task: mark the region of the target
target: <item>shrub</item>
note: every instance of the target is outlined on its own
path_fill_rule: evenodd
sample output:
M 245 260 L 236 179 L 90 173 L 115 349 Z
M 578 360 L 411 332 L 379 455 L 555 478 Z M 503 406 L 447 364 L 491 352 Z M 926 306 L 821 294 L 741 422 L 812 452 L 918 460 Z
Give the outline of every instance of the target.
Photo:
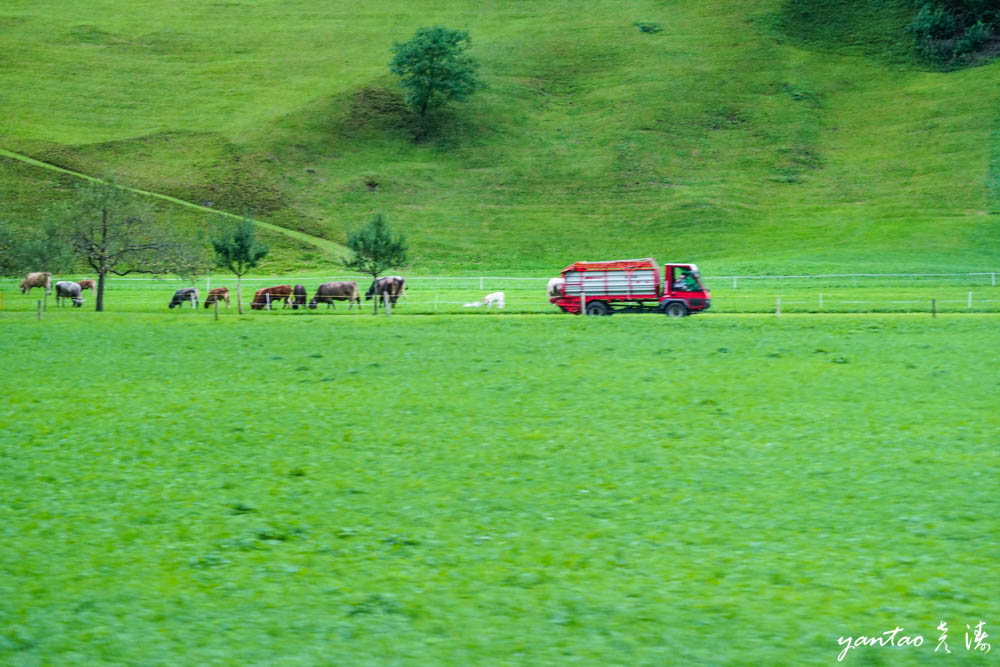
M 994 32 L 993 22 L 999 18 L 996 10 L 987 8 L 988 2 L 976 0 L 938 0 L 925 3 L 907 28 L 914 39 L 918 53 L 924 57 L 942 64 L 953 63 L 959 59 L 968 61 L 972 55 L 984 50 L 990 43 Z
M 950 38 L 956 31 L 956 22 L 954 16 L 944 8 L 930 4 L 925 4 L 909 26 L 908 30 L 918 42 L 923 42 Z
M 964 56 L 975 52 L 979 50 L 989 42 L 992 35 L 992 26 L 986 24 L 981 21 L 977 21 L 976 23 L 968 27 L 961 38 L 956 42 L 954 52 L 955 56 Z
M 662 31 L 660 24 L 655 22 L 636 22 L 634 25 L 641 31 L 645 33 L 657 33 Z

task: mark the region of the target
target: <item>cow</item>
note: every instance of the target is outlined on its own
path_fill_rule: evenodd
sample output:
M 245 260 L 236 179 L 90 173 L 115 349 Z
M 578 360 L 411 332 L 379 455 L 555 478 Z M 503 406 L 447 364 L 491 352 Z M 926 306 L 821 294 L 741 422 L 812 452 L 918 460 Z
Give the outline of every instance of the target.
M 96 289 L 95 281 L 91 279 L 82 279 L 75 282 L 81 286 L 81 291 L 89 289 L 93 291 Z
M 495 306 L 499 309 L 503 309 L 505 306 L 505 297 L 504 292 L 497 292 L 486 295 L 482 302 L 489 308 Z
M 562 277 L 557 277 L 549 280 L 547 287 L 547 293 L 550 298 L 561 296 L 565 279 Z
M 353 309 L 355 301 L 360 308 L 360 304 L 359 289 L 355 281 L 347 281 L 345 282 L 330 282 L 321 284 L 317 289 L 315 296 L 310 301 L 308 307 L 311 309 L 316 309 L 318 303 L 326 303 L 328 308 L 333 307 L 335 308 L 334 301 L 339 300 L 347 300 L 349 303 L 349 310 Z
M 190 303 L 192 308 L 196 308 L 198 303 L 199 295 L 197 288 L 190 287 L 179 289 L 175 292 L 169 304 L 169 308 L 172 309 L 176 306 L 181 306 L 186 303 Z
M 387 276 L 375 280 L 368 289 L 365 294 L 365 301 L 370 300 L 374 294 L 377 303 L 380 296 L 384 302 L 387 296 L 390 303 L 395 306 L 399 298 L 406 295 L 405 290 L 405 280 L 400 276 Z
M 300 284 L 296 284 L 293 289 L 293 295 L 292 306 L 293 310 L 297 310 L 300 306 L 304 308 L 307 302 L 307 292 L 305 286 Z
M 24 280 L 20 283 L 20 287 L 22 294 L 30 294 L 30 290 L 35 287 L 40 287 L 44 288 L 46 294 L 50 294 L 52 290 L 51 277 L 51 272 L 34 272 L 26 274 Z
M 270 305 L 280 300 L 287 305 L 293 292 L 292 286 L 285 284 L 261 289 L 256 292 L 251 303 L 251 309 L 256 310 L 270 309 Z
M 230 293 L 228 287 L 221 287 L 217 288 L 214 288 L 210 290 L 204 302 L 204 306 L 207 310 L 211 305 L 220 301 L 224 301 L 228 309 L 230 306 Z
M 69 281 L 60 281 L 55 284 L 57 305 L 65 305 L 63 300 L 68 299 L 72 300 L 73 307 L 82 307 L 84 301 L 81 297 L 81 288 L 79 284 Z

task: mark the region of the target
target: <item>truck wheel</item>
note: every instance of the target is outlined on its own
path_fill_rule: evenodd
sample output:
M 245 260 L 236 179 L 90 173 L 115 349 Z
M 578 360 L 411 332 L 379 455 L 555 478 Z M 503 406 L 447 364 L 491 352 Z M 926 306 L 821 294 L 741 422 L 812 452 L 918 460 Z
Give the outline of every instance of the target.
M 670 317 L 683 317 L 688 315 L 688 309 L 683 303 L 677 302 L 671 302 L 666 305 L 663 312 Z
M 586 309 L 586 314 L 590 316 L 607 316 L 611 314 L 611 310 L 607 303 L 600 301 L 592 301 L 587 304 Z

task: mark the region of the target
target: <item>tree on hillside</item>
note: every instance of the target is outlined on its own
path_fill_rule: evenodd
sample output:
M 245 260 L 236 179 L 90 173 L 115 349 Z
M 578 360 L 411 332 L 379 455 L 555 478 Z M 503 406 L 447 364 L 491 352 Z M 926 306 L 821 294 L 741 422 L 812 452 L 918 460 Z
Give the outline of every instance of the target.
M 390 71 L 401 78 L 400 82 L 406 93 L 406 103 L 424 120 L 429 110 L 451 101 L 462 101 L 486 85 L 478 76 L 478 63 L 465 52 L 471 43 L 468 32 L 440 27 L 425 27 L 417 30 L 413 38 L 404 43 L 395 43 L 392 48 L 395 55 L 389 65 Z
M 5 221 L 0 221 L 0 275 L 19 276 L 31 271 L 45 271 L 56 273 L 72 270 L 76 260 L 66 229 L 56 220 L 48 220 L 28 228 L 16 227 Z
M 241 278 L 252 269 L 258 266 L 260 262 L 269 252 L 268 246 L 257 242 L 255 236 L 255 229 L 252 219 L 246 215 L 240 222 L 226 226 L 213 238 L 211 242 L 216 255 L 216 264 L 236 275 L 237 279 L 237 297 L 238 313 L 242 314 L 242 301 Z
M 365 225 L 349 234 L 346 244 L 353 254 L 347 258 L 342 259 L 341 263 L 345 268 L 372 276 L 373 282 L 385 271 L 405 266 L 408 261 L 408 248 L 403 235 L 392 233 L 389 225 L 382 214 L 378 213 Z M 377 299 L 374 310 L 377 312 Z
M 149 208 L 134 194 L 112 182 L 96 181 L 79 187 L 75 198 L 61 214 L 70 244 L 79 259 L 89 265 L 97 274 L 96 311 L 104 311 L 104 293 L 108 274 L 122 276 L 132 273 L 165 274 L 189 274 L 198 270 L 203 258 L 191 239 L 168 223 L 157 219 Z

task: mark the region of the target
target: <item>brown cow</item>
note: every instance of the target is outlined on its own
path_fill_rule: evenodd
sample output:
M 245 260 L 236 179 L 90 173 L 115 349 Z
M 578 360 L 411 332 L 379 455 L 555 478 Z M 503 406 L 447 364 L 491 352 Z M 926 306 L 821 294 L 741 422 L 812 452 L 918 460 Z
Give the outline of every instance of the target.
M 260 289 L 256 292 L 251 303 L 251 309 L 256 310 L 262 310 L 269 307 L 277 301 L 283 301 L 286 307 L 293 293 L 292 286 L 287 284 Z
M 96 289 L 95 281 L 92 279 L 82 279 L 75 282 L 81 286 L 81 291 L 89 289 L 93 291 Z
M 50 294 L 52 289 L 50 272 L 36 272 L 26 274 L 25 279 L 21 282 L 20 287 L 22 294 L 30 294 L 30 290 L 35 287 L 40 287 L 44 288 L 46 294 Z
M 227 287 L 212 288 L 204 301 L 204 306 L 207 310 L 211 305 L 219 301 L 224 301 L 228 309 L 230 306 L 230 293 Z
M 330 282 L 321 284 L 318 288 L 315 296 L 309 301 L 309 309 L 315 309 L 318 303 L 326 303 L 329 309 L 332 305 L 335 309 L 334 300 L 347 300 L 349 303 L 349 310 L 353 309 L 355 301 L 360 308 L 360 300 L 358 287 L 356 281 L 346 281 L 344 282 Z

